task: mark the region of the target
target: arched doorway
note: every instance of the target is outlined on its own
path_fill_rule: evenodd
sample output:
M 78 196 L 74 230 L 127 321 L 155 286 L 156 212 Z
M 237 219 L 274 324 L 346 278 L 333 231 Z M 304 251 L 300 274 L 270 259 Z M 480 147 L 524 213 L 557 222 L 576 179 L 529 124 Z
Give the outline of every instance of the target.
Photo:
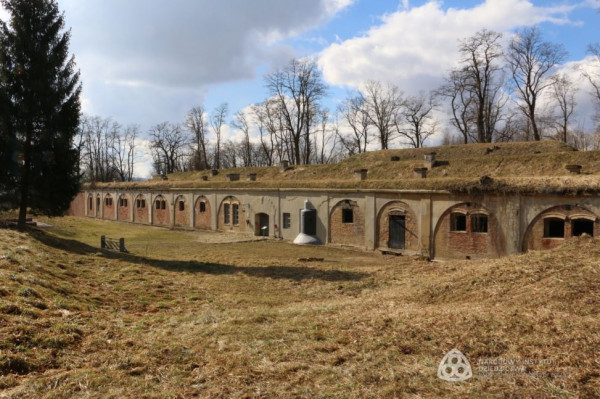
M 269 215 L 265 213 L 259 213 L 255 215 L 255 236 L 269 236 Z

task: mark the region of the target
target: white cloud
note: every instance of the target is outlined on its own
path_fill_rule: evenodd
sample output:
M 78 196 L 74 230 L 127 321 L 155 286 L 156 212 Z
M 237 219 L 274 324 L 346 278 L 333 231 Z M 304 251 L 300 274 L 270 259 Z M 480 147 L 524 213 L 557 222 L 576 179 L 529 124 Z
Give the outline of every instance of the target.
M 82 69 L 84 76 L 100 76 L 106 81 L 153 87 L 201 87 L 211 84 L 253 77 L 257 66 L 278 58 L 282 52 L 288 57 L 290 48 L 276 44 L 282 39 L 299 34 L 326 21 L 352 2 L 348 0 L 306 0 L 302 2 L 259 0 L 225 0 L 218 2 L 211 0 L 188 1 L 184 0 L 174 0 L 167 2 L 155 0 L 65 0 L 61 4 L 67 18 L 67 25 L 72 27 L 72 50 L 78 57 L 78 64 Z
M 321 53 L 320 63 L 325 79 L 332 84 L 358 87 L 361 82 L 370 79 L 394 82 L 407 92 L 415 93 L 421 90 L 437 87 L 445 73 L 457 63 L 457 48 L 458 40 L 469 36 L 483 28 L 503 32 L 507 32 L 517 27 L 532 25 L 543 22 L 551 22 L 557 24 L 571 23 L 567 15 L 575 6 L 538 7 L 526 0 L 488 0 L 473 8 L 465 9 L 452 8 L 444 9 L 440 1 L 431 1 L 421 6 L 400 10 L 384 16 L 380 25 L 373 27 L 362 36 L 353 38 L 340 43 L 334 43 Z

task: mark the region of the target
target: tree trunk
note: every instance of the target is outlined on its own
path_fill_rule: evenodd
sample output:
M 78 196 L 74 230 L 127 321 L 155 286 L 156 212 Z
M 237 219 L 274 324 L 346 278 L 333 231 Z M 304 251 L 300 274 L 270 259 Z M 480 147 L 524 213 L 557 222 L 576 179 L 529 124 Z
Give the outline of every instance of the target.
M 31 140 L 32 134 L 30 125 L 26 129 L 26 134 L 25 145 L 23 151 L 24 160 L 23 171 L 21 182 L 20 193 L 19 212 L 17 228 L 20 230 L 24 230 L 26 226 L 26 221 L 28 202 L 29 186 L 30 168 L 31 164 L 30 160 L 31 144 Z

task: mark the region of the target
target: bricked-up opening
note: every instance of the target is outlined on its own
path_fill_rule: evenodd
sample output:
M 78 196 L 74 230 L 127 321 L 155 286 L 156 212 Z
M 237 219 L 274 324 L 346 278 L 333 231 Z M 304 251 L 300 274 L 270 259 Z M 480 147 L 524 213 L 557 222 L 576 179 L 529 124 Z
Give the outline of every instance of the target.
M 206 203 L 204 202 L 200 202 L 199 205 L 199 209 L 200 213 L 205 213 L 206 211 Z
M 239 205 L 237 204 L 232 204 L 232 213 L 233 225 L 235 226 L 239 225 Z
M 457 232 L 466 232 L 466 215 L 461 213 L 453 213 L 451 214 L 450 223 L 450 231 Z
M 289 229 L 291 226 L 291 214 L 289 213 L 283 213 L 283 228 L 285 229 Z
M 572 222 L 572 236 L 581 236 L 582 234 L 586 234 L 590 236 L 594 236 L 594 221 L 586 219 L 573 219 Z
M 184 211 L 185 209 L 185 202 L 183 201 L 179 201 L 179 211 Z
M 483 214 L 473 214 L 475 215 L 471 215 L 471 232 L 480 233 L 487 233 L 488 231 L 488 219 L 487 215 Z
M 224 215 L 224 224 L 228 225 L 229 223 L 230 225 L 230 204 L 226 203 L 223 207 Z
M 564 238 L 565 225 L 565 221 L 561 219 L 555 218 L 548 218 L 544 220 L 544 238 Z
M 354 223 L 354 213 L 353 209 L 342 209 L 342 223 L 345 224 L 350 224 Z

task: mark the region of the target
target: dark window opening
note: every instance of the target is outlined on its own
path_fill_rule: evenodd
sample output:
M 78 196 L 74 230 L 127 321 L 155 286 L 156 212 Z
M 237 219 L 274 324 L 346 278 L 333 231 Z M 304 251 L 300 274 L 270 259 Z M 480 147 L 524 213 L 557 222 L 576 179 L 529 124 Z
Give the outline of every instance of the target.
M 549 218 L 544 220 L 544 238 L 564 238 L 564 230 L 565 224 L 564 220 L 555 218 Z
M 451 215 L 451 223 L 450 230 L 453 231 L 466 231 L 466 215 L 464 214 L 458 213 L 454 213 L 452 214 Z
M 124 198 L 120 199 L 120 206 L 123 207 L 127 207 L 128 205 L 128 200 Z
M 155 207 L 157 210 L 161 209 L 161 203 L 158 199 L 155 203 Z
M 146 208 L 146 203 L 145 199 L 142 199 L 141 202 L 141 208 Z
M 93 208 L 93 200 L 90 196 L 89 201 L 89 209 L 92 210 Z
M 476 214 L 471 216 L 471 232 L 486 233 L 488 232 L 488 219 L 487 215 L 480 214 Z
M 184 211 L 185 209 L 185 202 L 183 201 L 179 201 L 179 211 Z
M 166 202 L 167 201 L 163 200 L 161 202 L 161 209 L 165 210 L 166 208 Z
M 283 228 L 286 229 L 290 228 L 291 226 L 291 214 L 289 213 L 283 213 Z
M 224 204 L 224 224 L 230 224 L 230 204 Z
M 353 209 L 342 209 L 342 223 L 346 224 L 350 224 L 354 223 L 354 216 Z
M 590 236 L 594 236 L 594 223 L 592 220 L 584 219 L 576 219 L 572 221 L 572 236 L 581 236 L 582 234 L 586 234 Z
M 200 206 L 199 204 L 200 209 L 200 213 L 202 213 L 206 212 L 206 203 L 204 202 L 200 202 Z
M 234 204 L 232 205 L 233 221 L 233 225 L 239 225 L 239 206 L 238 204 Z

